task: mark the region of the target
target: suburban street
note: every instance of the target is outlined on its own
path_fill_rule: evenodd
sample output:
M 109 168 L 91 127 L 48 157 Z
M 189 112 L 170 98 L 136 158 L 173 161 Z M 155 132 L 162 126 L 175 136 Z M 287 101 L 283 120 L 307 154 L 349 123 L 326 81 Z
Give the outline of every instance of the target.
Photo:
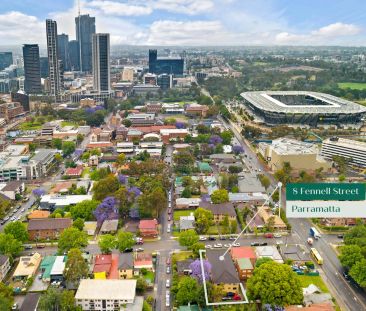
M 366 310 L 366 299 L 365 294 L 348 283 L 342 275 L 343 270 L 335 252 L 330 243 L 334 243 L 335 239 L 334 235 L 325 235 L 323 234 L 321 239 L 315 242 L 314 247 L 317 249 L 324 260 L 322 267 L 318 267 L 322 275 L 332 294 L 336 298 L 342 309 L 351 311 L 356 310 Z M 231 122 L 229 123 L 220 118 L 225 125 L 232 130 L 237 140 L 241 145 L 248 156 L 249 161 L 256 170 L 260 169 L 262 173 L 268 176 L 271 181 L 271 185 L 268 190 L 270 193 L 275 187 L 277 182 L 272 175 L 267 172 L 247 143 L 240 134 L 237 127 Z M 309 231 L 311 224 L 308 219 L 289 219 L 292 229 L 291 241 L 292 240 L 294 244 L 304 244 L 309 252 L 310 248 L 306 241 L 309 236 Z M 283 189 L 281 197 L 281 205 L 284 210 L 286 209 L 286 194 Z

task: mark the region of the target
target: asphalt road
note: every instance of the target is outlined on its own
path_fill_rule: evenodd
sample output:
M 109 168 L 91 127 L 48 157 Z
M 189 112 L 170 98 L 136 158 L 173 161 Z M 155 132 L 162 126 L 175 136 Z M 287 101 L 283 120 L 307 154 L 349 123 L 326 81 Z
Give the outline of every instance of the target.
M 330 243 L 334 243 L 335 237 L 332 235 L 322 235 L 322 238 L 317 241 L 314 246 L 320 253 L 324 260 L 324 264 L 318 268 L 322 274 L 323 278 L 329 286 L 332 294 L 338 302 L 342 310 L 359 311 L 366 310 L 366 296 L 364 292 L 355 288 L 346 281 L 342 275 L 343 270 L 335 252 Z M 274 179 L 272 175 L 267 172 L 254 153 L 248 146 L 246 142 L 242 137 L 234 125 L 226 122 L 221 119 L 227 127 L 231 128 L 237 141 L 242 145 L 244 152 L 248 155 L 248 159 L 252 167 L 252 171 L 260 169 L 262 173 L 268 176 L 272 182 L 269 191 L 275 188 L 277 183 Z M 306 248 L 310 249 L 306 242 L 306 241 L 309 236 L 309 231 L 311 224 L 308 219 L 288 219 L 292 227 L 292 239 L 295 243 L 305 245 Z M 286 202 L 285 191 L 282 191 L 281 201 L 282 201 L 281 205 L 285 210 Z

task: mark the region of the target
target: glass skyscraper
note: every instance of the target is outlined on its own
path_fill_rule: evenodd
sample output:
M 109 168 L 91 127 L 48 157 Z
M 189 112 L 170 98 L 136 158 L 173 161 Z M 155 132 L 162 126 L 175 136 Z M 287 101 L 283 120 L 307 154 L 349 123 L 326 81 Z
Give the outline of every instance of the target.
M 58 56 L 61 61 L 62 61 L 64 70 L 68 71 L 69 69 L 70 71 L 69 56 L 69 48 L 68 46 L 69 42 L 69 38 L 67 34 L 61 34 L 57 36 L 58 44 Z
M 169 58 L 171 57 L 163 58 L 158 58 L 157 55 L 157 50 L 149 50 L 149 72 L 152 73 L 159 75 L 162 74 L 172 74 L 176 76 L 182 76 L 184 71 L 184 59 L 182 58 Z
M 70 70 L 77 71 L 81 70 L 80 69 L 80 59 L 79 42 L 76 40 L 72 40 L 70 41 L 68 47 L 69 45 L 68 51 L 69 49 L 69 54 Z
M 24 84 L 24 91 L 28 94 L 38 94 L 42 92 L 41 81 L 40 67 L 39 46 L 36 44 L 24 44 L 23 47 L 24 72 L 25 79 Z
M 92 36 L 96 33 L 95 22 L 95 17 L 91 17 L 88 15 L 81 15 L 75 18 L 76 30 L 76 39 L 80 44 L 79 48 L 81 71 L 86 72 L 92 72 Z
M 106 92 L 110 91 L 110 38 L 109 34 L 103 33 L 93 34 L 92 50 L 93 64 L 93 73 L 94 89 L 99 92 Z
M 47 19 L 46 22 L 47 45 L 48 59 L 49 70 L 50 86 L 50 91 L 51 95 L 56 96 L 60 94 L 61 90 L 61 79 L 60 64 L 58 55 L 57 32 L 57 22 L 50 19 Z
M 0 52 L 0 70 L 3 70 L 8 67 L 12 64 L 13 64 L 13 61 L 12 52 Z

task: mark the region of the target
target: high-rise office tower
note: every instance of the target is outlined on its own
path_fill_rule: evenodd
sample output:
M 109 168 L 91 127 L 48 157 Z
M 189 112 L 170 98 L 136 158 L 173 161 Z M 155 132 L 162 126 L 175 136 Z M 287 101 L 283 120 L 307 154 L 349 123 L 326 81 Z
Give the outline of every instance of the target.
M 149 52 L 149 72 L 151 73 L 153 73 L 157 70 L 155 70 L 156 66 L 157 56 L 157 50 L 155 49 L 150 49 Z
M 49 74 L 48 73 L 49 68 L 48 67 L 48 57 L 40 57 L 40 68 L 41 78 L 47 78 Z
M 0 52 L 0 70 L 3 70 L 8 67 L 12 64 L 13 64 L 13 61 L 12 52 Z
M 61 61 L 62 61 L 64 70 L 66 71 L 70 70 L 69 57 L 69 38 L 67 34 L 61 34 L 57 36 L 58 43 L 57 41 L 58 47 L 58 56 Z
M 25 77 L 24 90 L 27 94 L 37 94 L 42 92 L 41 81 L 40 67 L 39 46 L 36 44 L 24 44 L 23 47 L 24 74 Z
M 69 41 L 69 58 L 70 70 L 77 71 L 81 70 L 80 69 L 80 59 L 79 42 L 76 40 L 73 40 Z
M 51 95 L 56 96 L 60 94 L 61 88 L 61 79 L 60 64 L 58 55 L 57 32 L 57 22 L 52 20 L 48 19 L 46 21 L 47 47 L 48 57 L 49 72 L 50 84 L 50 91 Z
M 75 18 L 76 30 L 76 39 L 79 43 L 80 66 L 82 72 L 92 72 L 92 36 L 96 33 L 95 22 L 95 17 L 90 17 L 88 13 L 87 15 L 80 15 Z
M 93 73 L 94 89 L 100 92 L 110 91 L 110 37 L 108 33 L 104 33 L 93 34 L 92 47 L 93 69 Z
M 184 72 L 184 59 L 180 57 L 157 57 L 157 50 L 153 49 L 149 49 L 149 72 L 152 73 L 160 75 L 161 74 L 172 74 L 175 76 L 182 76 Z

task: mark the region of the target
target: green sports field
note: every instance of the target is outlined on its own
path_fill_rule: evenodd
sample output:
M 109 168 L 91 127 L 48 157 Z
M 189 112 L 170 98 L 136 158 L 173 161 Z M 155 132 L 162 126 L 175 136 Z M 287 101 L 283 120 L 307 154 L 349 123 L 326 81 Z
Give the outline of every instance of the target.
M 338 87 L 343 89 L 347 89 L 347 88 L 355 90 L 362 90 L 366 89 L 366 83 L 356 83 L 346 82 L 344 83 L 338 83 Z

